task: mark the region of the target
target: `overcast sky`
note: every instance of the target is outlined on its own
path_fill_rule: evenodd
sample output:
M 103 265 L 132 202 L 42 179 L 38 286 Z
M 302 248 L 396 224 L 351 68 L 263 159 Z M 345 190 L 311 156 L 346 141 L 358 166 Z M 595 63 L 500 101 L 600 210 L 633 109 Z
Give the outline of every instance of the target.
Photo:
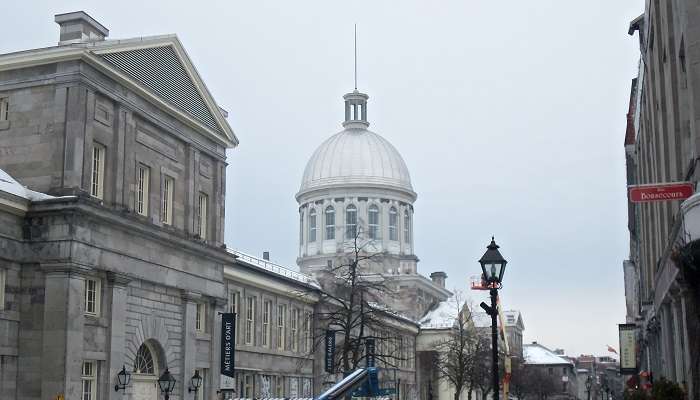
M 358 25 L 359 89 L 369 94 L 369 127 L 389 140 L 404 156 L 418 197 L 415 207 L 415 243 L 420 272 L 447 271 L 449 288 L 465 289 L 493 233 L 509 263 L 501 295 L 504 306 L 523 312 L 526 342 L 535 340 L 552 348 L 563 348 L 569 354 L 606 353 L 606 343 L 618 347 L 617 323 L 624 323 L 623 259 L 628 255 L 623 140 L 631 79 L 635 76 L 638 54 L 637 38 L 626 35 L 629 21 L 643 12 L 643 0 L 433 1 L 221 1 L 217 2 L 131 1 L 5 1 L 0 53 L 57 44 L 59 27 L 52 21 L 55 13 L 84 10 L 110 29 L 110 39 L 176 32 L 217 101 L 230 112 L 229 121 L 242 143 L 229 153 L 226 236 L 229 246 L 257 255 L 269 249 L 273 260 L 295 268 L 298 237 L 296 194 L 306 161 L 321 142 L 340 129 L 343 115 L 342 95 L 353 89 L 353 23 Z M 470 292 L 477 303 L 485 299 L 486 293 Z

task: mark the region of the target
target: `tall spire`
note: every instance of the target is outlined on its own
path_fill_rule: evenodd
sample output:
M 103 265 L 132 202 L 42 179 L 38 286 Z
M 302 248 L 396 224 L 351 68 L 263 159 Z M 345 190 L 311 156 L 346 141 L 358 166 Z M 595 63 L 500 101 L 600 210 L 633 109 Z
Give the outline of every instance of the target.
M 346 128 L 353 129 L 366 129 L 369 125 L 367 118 L 367 105 L 368 95 L 361 93 L 357 90 L 357 23 L 354 26 L 354 91 L 343 96 L 345 103 L 345 120 L 342 125 Z
M 357 25 L 355 22 L 354 29 L 354 89 L 357 90 Z

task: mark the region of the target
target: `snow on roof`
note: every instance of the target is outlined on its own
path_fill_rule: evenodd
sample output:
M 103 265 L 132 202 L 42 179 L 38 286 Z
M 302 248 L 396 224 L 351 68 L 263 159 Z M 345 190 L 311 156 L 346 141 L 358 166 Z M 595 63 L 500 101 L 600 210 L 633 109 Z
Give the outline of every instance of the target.
M 319 284 L 313 277 L 277 264 L 270 261 L 253 256 L 233 249 L 227 248 L 228 252 L 236 256 L 237 259 L 243 262 L 263 269 L 274 274 L 316 287 L 316 288 L 320 288 Z
M 427 313 L 419 322 L 422 328 L 430 328 L 434 329 L 439 328 L 450 328 L 454 326 L 458 311 L 460 305 L 453 295 L 446 300 L 438 303 L 437 307 Z
M 571 361 L 557 355 L 547 348 L 537 343 L 523 344 L 523 353 L 526 364 L 549 365 L 574 365 Z
M 31 201 L 34 201 L 50 199 L 56 197 L 28 189 L 23 186 L 2 169 L 0 169 L 0 190 Z

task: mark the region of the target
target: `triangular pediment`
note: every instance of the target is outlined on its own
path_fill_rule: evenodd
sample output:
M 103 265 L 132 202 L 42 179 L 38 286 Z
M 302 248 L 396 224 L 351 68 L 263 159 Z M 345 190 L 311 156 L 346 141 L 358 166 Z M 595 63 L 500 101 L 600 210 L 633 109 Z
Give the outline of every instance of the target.
M 220 108 L 215 103 L 178 40 L 174 37 L 165 37 L 164 39 L 138 46 L 116 46 L 112 48 L 97 49 L 93 52 L 113 67 L 150 92 L 220 137 L 236 145 L 237 141 Z

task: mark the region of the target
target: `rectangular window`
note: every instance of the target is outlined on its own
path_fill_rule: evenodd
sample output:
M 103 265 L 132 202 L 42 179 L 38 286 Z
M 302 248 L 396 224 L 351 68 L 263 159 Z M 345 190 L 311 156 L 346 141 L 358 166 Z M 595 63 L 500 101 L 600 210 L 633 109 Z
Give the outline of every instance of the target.
M 82 367 L 82 400 L 96 400 L 97 373 L 96 368 L 96 362 L 92 361 L 84 361 Z
M 7 121 L 9 118 L 9 99 L 5 97 L 6 98 L 0 98 L 0 122 L 3 121 Z
M 271 324 L 272 302 L 270 301 L 264 301 L 263 312 L 263 323 L 262 346 L 268 347 L 270 346 L 271 330 Z
M 228 309 L 229 313 L 235 313 L 235 329 L 236 343 L 240 343 L 239 332 L 240 331 L 239 326 L 239 313 L 240 297 L 240 293 L 236 291 L 229 291 L 229 296 Z
M 142 165 L 139 165 L 137 169 L 137 176 L 136 207 L 136 212 L 140 215 L 147 216 L 148 214 L 149 190 L 150 168 Z
M 205 239 L 207 238 L 207 226 L 208 216 L 207 212 L 208 202 L 208 196 L 200 192 L 197 212 L 198 228 L 198 234 L 200 238 Z
M 245 339 L 245 343 L 249 345 L 254 345 L 253 337 L 254 339 L 255 319 L 255 315 L 256 301 L 255 297 L 251 296 L 246 298 L 246 324 Z
M 0 310 L 4 310 L 5 308 L 5 294 L 6 290 L 7 270 L 5 269 L 1 269 L 0 267 Z
M 94 144 L 92 154 L 92 164 L 91 187 L 91 195 L 96 198 L 103 199 L 104 191 L 104 177 L 105 155 L 105 147 L 98 144 Z
M 290 336 L 291 344 L 291 351 L 298 351 L 298 332 L 299 308 L 292 308 L 290 325 L 291 331 L 291 338 Z
M 284 383 L 284 377 L 280 376 L 276 377 L 275 393 L 277 398 L 284 398 L 285 396 Z
M 204 333 L 206 325 L 206 303 L 196 303 L 196 321 L 195 328 L 197 332 Z
M 172 223 L 173 194 L 174 190 L 174 179 L 165 175 L 163 186 L 162 200 L 161 211 L 161 221 L 165 224 L 171 225 Z
M 248 398 L 253 398 L 254 396 L 253 390 L 254 388 L 254 382 L 253 375 L 249 374 L 245 374 L 244 376 L 243 383 L 243 397 Z
M 87 278 L 85 281 L 84 289 L 85 305 L 84 313 L 90 315 L 99 315 L 100 307 L 100 280 Z
M 304 317 L 303 334 L 304 336 L 303 341 L 304 345 L 303 352 L 308 353 L 312 351 L 312 342 L 313 336 L 311 332 L 311 312 L 305 312 Z
M 286 323 L 286 311 L 287 309 L 285 304 L 279 304 L 277 312 L 277 348 L 283 350 L 285 349 Z

